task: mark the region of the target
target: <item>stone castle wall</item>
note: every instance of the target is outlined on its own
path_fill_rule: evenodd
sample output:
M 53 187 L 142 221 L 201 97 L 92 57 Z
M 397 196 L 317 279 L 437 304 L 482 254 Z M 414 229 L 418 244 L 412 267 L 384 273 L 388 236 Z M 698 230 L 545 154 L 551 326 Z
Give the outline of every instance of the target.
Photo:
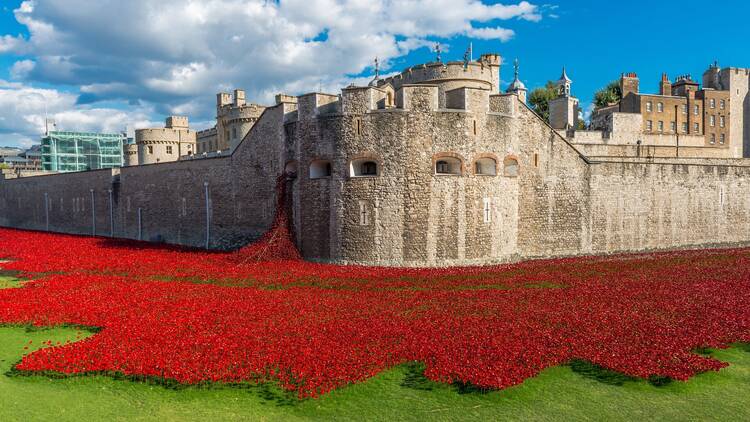
M 54 231 L 122 237 L 205 247 L 207 237 L 211 248 L 232 248 L 257 238 L 273 224 L 278 175 L 288 174 L 290 182 L 288 203 L 299 248 L 307 259 L 360 264 L 426 266 L 481 264 L 529 258 L 750 242 L 750 167 L 742 160 L 671 158 L 587 158 L 513 95 L 492 95 L 487 89 L 467 88 L 449 91 L 447 108 L 440 105 L 441 86 L 423 84 L 402 86 L 396 93 L 397 108 L 377 108 L 385 93 L 379 88 L 346 88 L 341 96 L 316 94 L 284 99 L 275 106 L 266 108 L 232 155 L 116 169 L 13 179 L 0 182 L 0 225 L 42 230 Z M 363 159 L 377 163 L 376 176 L 353 177 L 352 168 Z M 435 163 L 442 159 L 460 163 L 460 174 L 435 174 Z M 496 175 L 476 174 L 476 161 L 494 158 Z M 312 164 L 329 163 L 331 174 L 311 173 Z
M 658 162 L 654 163 L 634 162 L 602 162 L 591 165 L 590 188 L 590 253 L 604 253 L 712 245 L 745 244 L 750 240 L 750 167 L 747 163 L 735 164 L 738 160 L 696 160 L 692 163 Z

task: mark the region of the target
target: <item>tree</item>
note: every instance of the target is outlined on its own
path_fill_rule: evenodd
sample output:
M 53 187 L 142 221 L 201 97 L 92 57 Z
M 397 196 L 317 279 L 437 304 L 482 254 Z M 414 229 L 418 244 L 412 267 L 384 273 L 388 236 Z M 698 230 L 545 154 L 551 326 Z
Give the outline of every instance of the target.
M 544 87 L 536 88 L 530 93 L 528 100 L 535 112 L 547 122 L 549 123 L 549 102 L 558 97 L 558 89 L 556 84 L 549 80 Z
M 618 103 L 622 98 L 622 92 L 620 86 L 619 81 L 616 80 L 611 82 L 603 88 L 599 90 L 595 93 L 594 101 L 594 105 L 598 108 L 605 107 L 611 104 Z

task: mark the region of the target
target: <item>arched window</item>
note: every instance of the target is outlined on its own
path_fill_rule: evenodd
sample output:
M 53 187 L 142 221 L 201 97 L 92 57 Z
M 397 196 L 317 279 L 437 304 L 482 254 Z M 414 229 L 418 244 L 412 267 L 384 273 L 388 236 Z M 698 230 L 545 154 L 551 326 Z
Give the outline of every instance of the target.
M 506 157 L 503 162 L 504 170 L 504 176 L 509 177 L 517 177 L 519 173 L 519 165 L 517 159 L 514 157 Z
M 440 175 L 460 175 L 462 168 L 462 162 L 460 159 L 450 156 L 441 156 L 436 159 L 434 169 L 435 174 Z
M 325 160 L 318 160 L 311 162 L 309 172 L 309 179 L 317 179 L 330 177 L 332 174 L 332 166 L 330 162 Z
M 378 175 L 377 174 L 377 165 L 375 162 L 371 161 L 367 161 L 360 164 L 360 171 L 361 175 L 370 176 Z
M 378 164 L 374 159 L 370 158 L 360 158 L 352 161 L 350 165 L 350 177 L 373 177 L 379 175 L 379 168 Z
M 491 176 L 495 176 L 497 173 L 497 163 L 494 158 L 486 157 L 476 159 L 475 164 L 475 175 Z

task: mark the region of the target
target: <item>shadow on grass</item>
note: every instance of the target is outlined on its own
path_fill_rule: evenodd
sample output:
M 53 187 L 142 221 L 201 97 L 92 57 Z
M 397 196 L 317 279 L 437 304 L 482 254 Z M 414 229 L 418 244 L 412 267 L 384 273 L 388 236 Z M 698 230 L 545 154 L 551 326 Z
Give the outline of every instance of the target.
M 405 374 L 400 386 L 406 388 L 422 391 L 432 391 L 437 388 L 445 388 L 445 385 L 431 380 L 424 375 L 425 365 L 420 362 L 410 362 L 404 365 L 405 369 Z M 449 385 L 454 390 L 459 394 L 485 394 L 496 390 L 484 389 L 468 383 L 457 382 Z
M 569 365 L 572 371 L 586 378 L 591 379 L 604 384 L 615 386 L 621 386 L 629 382 L 638 382 L 642 381 L 640 378 L 631 376 L 605 368 L 584 360 L 577 359 L 570 362 Z M 668 385 L 672 383 L 673 379 L 669 377 L 660 375 L 652 375 L 646 380 L 652 385 L 656 387 L 660 387 Z
M 246 391 L 257 396 L 265 403 L 274 404 L 278 406 L 293 406 L 299 404 L 305 400 L 299 398 L 296 392 L 282 389 L 276 382 L 268 381 L 233 383 L 220 383 L 204 382 L 196 384 L 184 384 L 170 378 L 154 376 L 136 375 L 130 375 L 115 371 L 90 371 L 70 374 L 54 371 L 27 371 L 17 369 L 17 365 L 21 363 L 20 359 L 4 375 L 9 377 L 28 378 L 39 377 L 49 379 L 55 379 L 88 378 L 98 376 L 106 377 L 118 381 L 134 382 L 160 386 L 167 389 L 176 390 L 186 390 L 190 389 L 205 390 L 237 389 Z M 36 326 L 28 324 L 0 324 L 0 327 L 22 328 L 29 332 L 41 332 L 63 328 L 85 331 L 95 335 L 103 329 L 98 327 L 69 324 L 64 324 L 52 326 Z
M 55 379 L 90 378 L 98 376 L 104 377 L 119 381 L 143 383 L 177 391 L 194 390 L 216 390 L 231 389 L 244 390 L 261 398 L 264 402 L 278 406 L 294 406 L 301 403 L 306 399 L 299 398 L 295 392 L 284 390 L 274 382 L 218 383 L 206 382 L 195 384 L 184 384 L 169 378 L 153 376 L 135 375 L 130 375 L 115 371 L 90 371 L 72 374 L 63 373 L 55 371 L 27 371 L 16 369 L 20 361 L 15 364 L 4 374 L 9 377 L 29 378 L 40 377 L 48 379 Z
M 621 386 L 628 382 L 638 381 L 638 378 L 633 377 L 614 371 L 605 368 L 584 360 L 576 359 L 569 363 L 570 368 L 576 373 L 586 378 L 594 380 L 608 385 Z

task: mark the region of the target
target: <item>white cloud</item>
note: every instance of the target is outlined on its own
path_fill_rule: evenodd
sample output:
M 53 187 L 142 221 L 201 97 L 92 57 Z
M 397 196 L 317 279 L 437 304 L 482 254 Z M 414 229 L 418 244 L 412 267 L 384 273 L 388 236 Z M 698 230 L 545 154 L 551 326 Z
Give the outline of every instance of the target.
M 473 38 L 484 39 L 498 39 L 505 42 L 511 39 L 515 36 L 515 32 L 509 29 L 498 27 L 494 28 L 472 28 L 467 31 L 466 35 Z
M 78 95 L 57 90 L 34 88 L 23 84 L 0 80 L 0 146 L 28 146 L 30 142 L 38 142 L 40 136 L 43 132 L 45 115 L 55 120 L 59 129 L 75 131 L 89 131 L 117 133 L 123 130 L 127 124 L 137 127 L 147 127 L 161 124 L 161 122 L 152 122 L 149 117 L 153 111 L 147 108 L 133 108 L 126 110 L 104 107 L 93 107 L 77 104 Z
M 22 79 L 26 78 L 29 73 L 33 70 L 36 64 L 34 61 L 26 59 L 27 60 L 21 60 L 14 63 L 11 68 L 10 71 L 11 78 L 16 79 Z
M 38 81 L 53 86 L 78 86 L 82 95 L 72 104 L 94 104 L 100 101 L 120 101 L 149 105 L 159 115 L 175 112 L 190 113 L 193 118 L 208 120 L 213 114 L 213 93 L 235 87 L 246 88 L 250 100 L 269 102 L 277 92 L 296 94 L 315 90 L 320 83 L 334 91 L 371 66 L 374 56 L 380 58 L 385 73 L 393 60 L 458 35 L 506 41 L 514 36 L 513 30 L 498 26 L 499 21 L 518 19 L 535 22 L 541 19 L 540 7 L 524 1 L 514 4 L 485 4 L 478 0 L 191 0 L 138 0 L 116 1 L 62 0 L 28 0 L 15 10 L 16 20 L 27 28 L 30 36 L 0 35 L 0 50 L 25 56 L 12 70 L 12 78 L 28 85 Z

